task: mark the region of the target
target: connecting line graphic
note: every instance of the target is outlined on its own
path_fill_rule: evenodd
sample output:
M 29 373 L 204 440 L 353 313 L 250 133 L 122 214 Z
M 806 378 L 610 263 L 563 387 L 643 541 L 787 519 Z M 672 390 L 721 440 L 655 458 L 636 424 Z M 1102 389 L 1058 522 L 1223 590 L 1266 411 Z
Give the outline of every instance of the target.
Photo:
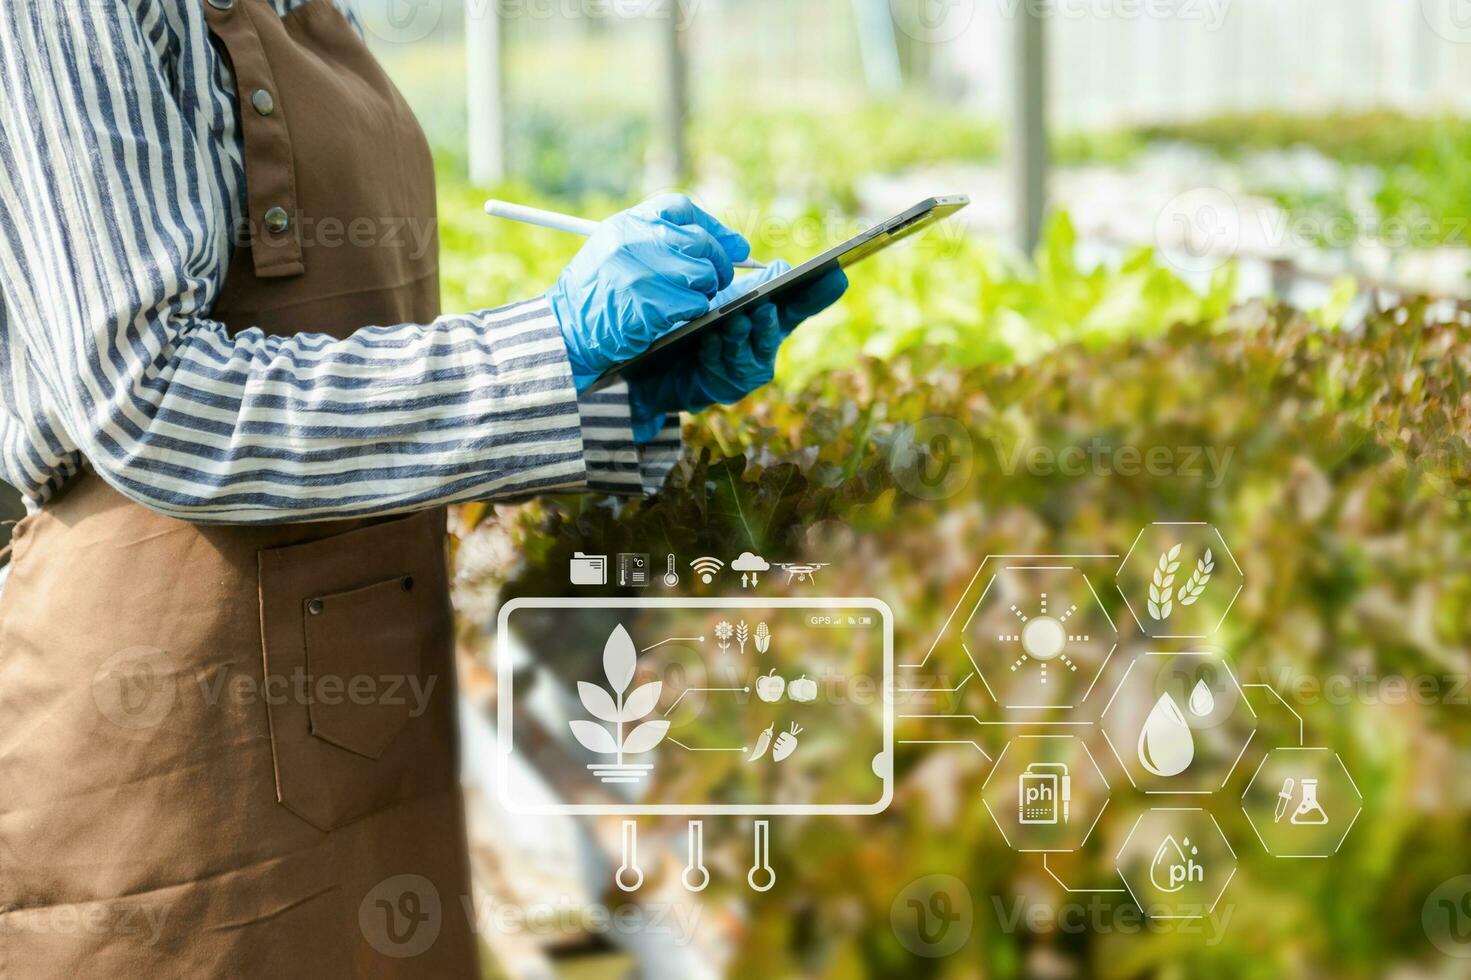
M 897 739 L 897 744 L 953 744 L 970 745 L 988 762 L 994 762 L 993 758 L 975 741 L 962 739 Z
M 671 637 L 647 647 L 642 648 L 640 652 L 647 652 L 665 644 L 673 642 L 704 642 L 705 638 L 701 637 Z
M 979 719 L 975 714 L 901 714 L 896 717 L 902 719 L 968 719 L 978 726 L 1005 726 L 1009 727 L 1026 726 L 1061 727 L 1092 727 L 1095 723 L 1091 721 L 1046 721 L 1004 720 L 986 721 Z
M 958 685 L 951 687 L 936 686 L 932 687 L 901 687 L 895 688 L 896 692 L 921 694 L 930 693 L 957 693 L 977 674 L 973 672 L 967 674 Z
M 1128 894 L 1127 889 L 1122 887 L 1118 888 L 1074 888 L 1066 884 L 1049 865 L 1049 853 L 1042 853 L 1042 867 L 1053 880 L 1066 892 L 1072 894 Z
M 1290 703 L 1285 700 L 1275 689 L 1267 684 L 1259 682 L 1255 683 L 1242 683 L 1242 688 L 1261 688 L 1266 690 L 1291 713 L 1297 719 L 1299 730 L 1299 747 L 1305 746 L 1305 728 L 1303 718 Z
M 678 740 L 668 736 L 667 741 L 689 752 L 739 752 L 744 753 L 748 750 L 746 746 L 738 747 L 693 747 L 686 745 Z
M 687 694 L 694 692 L 738 692 L 749 693 L 751 688 L 747 687 L 693 687 L 684 689 L 665 711 L 663 716 L 667 717 Z

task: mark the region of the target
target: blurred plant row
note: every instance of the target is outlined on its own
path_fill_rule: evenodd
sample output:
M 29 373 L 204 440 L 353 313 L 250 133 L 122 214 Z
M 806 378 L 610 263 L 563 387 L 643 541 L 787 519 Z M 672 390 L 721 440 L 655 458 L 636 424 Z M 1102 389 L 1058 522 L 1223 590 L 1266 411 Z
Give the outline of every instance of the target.
M 1126 166 L 1151 149 L 1186 146 L 1240 167 L 1244 190 L 1273 200 L 1310 227 L 1366 231 L 1393 244 L 1397 225 L 1404 247 L 1467 247 L 1471 240 L 1471 123 L 1452 116 L 1420 117 L 1382 110 L 1321 116 L 1256 113 L 1106 132 L 1055 134 L 1052 150 L 1056 165 L 1108 164 Z M 1004 148 L 1001 128 L 962 109 L 917 100 L 898 104 L 859 104 L 841 110 L 759 109 L 737 104 L 699 114 L 692 135 L 693 165 L 701 181 L 728 188 L 733 198 L 758 203 L 801 201 L 804 207 L 858 209 L 857 182 L 867 175 L 896 173 L 917 167 L 997 164 Z M 646 111 L 606 104 L 577 110 L 537 103 L 519 107 L 514 120 L 514 172 L 531 175 L 538 194 L 572 198 L 617 195 L 639 185 L 657 141 L 656 124 Z M 455 170 L 463 169 L 460 152 L 453 152 Z

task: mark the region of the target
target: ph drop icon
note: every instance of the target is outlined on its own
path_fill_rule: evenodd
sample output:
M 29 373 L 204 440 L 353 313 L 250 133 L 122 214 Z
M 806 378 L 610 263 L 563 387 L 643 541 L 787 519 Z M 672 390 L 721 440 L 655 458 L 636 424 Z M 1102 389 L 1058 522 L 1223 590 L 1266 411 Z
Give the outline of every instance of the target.
M 1176 841 L 1172 834 L 1167 834 L 1156 851 L 1150 867 L 1150 879 L 1152 884 L 1162 892 L 1173 894 L 1181 890 L 1187 883 L 1204 881 L 1204 870 L 1194 859 L 1199 851 L 1186 836 L 1181 843 Z
M 1193 762 L 1194 748 L 1192 732 L 1179 706 L 1167 692 L 1161 694 L 1145 721 L 1138 740 L 1137 752 L 1140 763 L 1148 772 L 1160 777 L 1172 777 L 1184 771 Z

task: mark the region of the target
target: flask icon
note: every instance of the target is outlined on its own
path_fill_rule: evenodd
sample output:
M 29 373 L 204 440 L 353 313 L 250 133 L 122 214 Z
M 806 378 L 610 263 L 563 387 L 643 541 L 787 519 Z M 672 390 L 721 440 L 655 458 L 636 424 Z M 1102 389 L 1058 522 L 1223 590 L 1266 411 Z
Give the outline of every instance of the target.
M 1291 825 L 1322 825 L 1328 822 L 1327 814 L 1317 800 L 1317 778 L 1305 778 L 1300 781 L 1301 793 L 1301 799 L 1290 820 Z

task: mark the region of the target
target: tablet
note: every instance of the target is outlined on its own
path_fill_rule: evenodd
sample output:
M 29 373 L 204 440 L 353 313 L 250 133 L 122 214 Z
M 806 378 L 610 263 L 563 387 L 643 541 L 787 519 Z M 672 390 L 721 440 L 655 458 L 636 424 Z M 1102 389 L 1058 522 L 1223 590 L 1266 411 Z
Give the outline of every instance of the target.
M 846 268 L 864 258 L 949 216 L 967 205 L 970 199 L 963 194 L 928 198 L 729 302 L 676 328 L 662 337 L 643 353 L 610 369 L 593 382 L 588 390 L 595 391 L 621 379 L 646 371 L 657 371 L 693 354 L 689 347 L 699 334 L 718 325 L 726 317 L 778 297 L 785 291 L 797 288 L 821 276 L 835 266 Z

